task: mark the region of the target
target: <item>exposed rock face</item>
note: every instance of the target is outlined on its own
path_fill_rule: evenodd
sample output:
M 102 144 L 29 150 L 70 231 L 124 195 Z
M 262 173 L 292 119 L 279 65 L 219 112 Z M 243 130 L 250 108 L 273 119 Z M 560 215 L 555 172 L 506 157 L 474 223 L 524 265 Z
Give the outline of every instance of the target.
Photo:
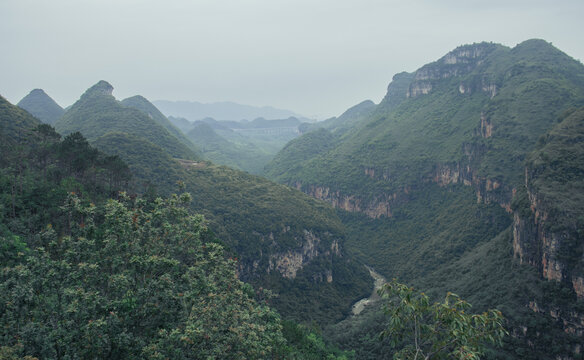
M 107 82 L 103 80 L 101 80 L 86 91 L 83 96 L 89 96 L 87 95 L 96 96 L 94 95 L 101 96 L 113 96 L 113 86 Z
M 332 190 L 328 187 L 323 187 L 314 185 L 310 185 L 305 188 L 302 183 L 296 182 L 294 187 L 318 199 L 330 203 L 333 207 L 342 209 L 351 212 L 361 212 L 372 218 L 388 217 L 392 217 L 391 208 L 392 204 L 399 196 L 397 192 L 391 195 L 383 194 L 376 197 L 373 201 L 367 202 L 353 195 L 347 195 L 343 194 L 339 191 Z
M 557 235 L 546 231 L 541 220 L 536 217 L 532 219 L 524 219 L 517 213 L 515 213 L 513 227 L 513 246 L 514 256 L 519 259 L 521 263 L 526 263 L 538 268 L 543 278 L 549 280 L 562 281 L 565 275 L 565 266 L 560 262 L 556 260 L 560 242 Z
M 296 242 L 300 245 L 298 247 L 281 251 L 276 250 L 270 254 L 260 253 L 258 258 L 247 262 L 241 261 L 239 264 L 238 275 L 243 280 L 248 280 L 252 278 L 260 276 L 264 273 L 269 273 L 275 271 L 285 278 L 292 279 L 296 278 L 298 272 L 312 261 L 319 258 L 324 258 L 330 261 L 334 257 L 342 257 L 342 251 L 338 239 L 331 239 L 332 234 L 326 233 L 320 237 L 309 230 L 304 230 L 301 238 L 296 238 Z M 333 272 L 330 268 L 311 275 L 313 280 L 320 282 L 325 281 L 329 283 L 333 281 Z M 270 242 L 274 248 L 276 247 L 278 234 L 271 233 L 264 236 L 258 233 L 253 233 L 263 241 Z M 290 227 L 285 227 L 282 232 L 283 233 L 290 231 Z
M 408 99 L 410 97 L 416 97 L 420 95 L 424 95 L 429 93 L 432 89 L 432 85 L 430 82 L 422 81 L 417 81 L 413 83 L 412 84 L 409 89 L 407 95 Z
M 488 138 L 492 136 L 493 128 L 493 126 L 491 120 L 486 117 L 484 113 L 481 113 L 480 120 L 481 121 L 480 126 L 480 133 L 483 138 Z
M 584 279 L 580 276 L 572 273 L 567 265 L 559 256 L 562 244 L 566 243 L 570 235 L 565 231 L 557 232 L 551 231 L 548 222 L 549 215 L 544 201 L 530 188 L 529 183 L 531 175 L 528 169 L 526 169 L 526 187 L 530 208 L 530 215 L 526 216 L 518 211 L 514 212 L 513 239 L 514 256 L 519 259 L 521 263 L 527 263 L 538 268 L 542 277 L 546 279 L 570 284 L 580 299 L 584 299 Z
M 498 47 L 492 44 L 483 43 L 478 44 L 463 46 L 456 49 L 446 55 L 442 58 L 417 70 L 407 92 L 407 97 L 412 98 L 430 93 L 433 88 L 433 83 L 440 80 L 468 74 L 473 71 L 476 67 L 482 64 L 486 56 Z M 476 91 L 483 91 L 489 93 L 492 97 L 496 95 L 497 89 L 496 85 L 487 79 L 482 78 L 478 79 L 472 79 L 469 84 L 461 83 L 459 87 L 459 92 L 463 94 L 470 93 Z
M 284 278 L 295 278 L 297 271 L 301 269 L 306 264 L 319 255 L 319 251 L 320 239 L 315 236 L 312 232 L 305 230 L 304 233 L 304 243 L 301 249 L 295 250 L 296 251 L 289 250 L 284 253 L 278 253 L 270 255 L 268 271 L 276 270 L 281 273 Z
M 477 202 L 488 203 L 496 203 L 505 208 L 507 212 L 511 213 L 511 201 L 516 191 L 516 189 L 505 186 L 498 180 L 479 176 L 470 164 L 462 164 L 459 162 L 450 164 L 437 164 L 431 176 L 431 180 L 441 186 L 445 186 L 451 184 L 461 184 L 474 187 L 477 198 Z

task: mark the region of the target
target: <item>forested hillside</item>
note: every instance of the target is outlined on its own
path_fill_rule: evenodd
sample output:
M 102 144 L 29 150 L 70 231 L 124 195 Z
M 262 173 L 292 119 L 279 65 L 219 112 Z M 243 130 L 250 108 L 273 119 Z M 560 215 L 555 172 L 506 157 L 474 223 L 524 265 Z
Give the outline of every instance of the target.
M 44 123 L 53 124 L 64 114 L 65 110 L 41 89 L 34 89 L 29 94 L 19 101 L 18 106 L 31 114 Z
M 189 138 L 201 148 L 205 158 L 217 164 L 225 165 L 254 174 L 260 174 L 264 171 L 264 167 L 285 144 L 299 135 L 299 127 L 302 123 L 297 118 L 291 117 L 286 119 L 271 119 L 257 118 L 251 121 L 218 121 L 211 118 L 207 118 L 190 123 L 178 120 L 177 124 L 181 125 Z
M 127 107 L 136 109 L 146 114 L 164 128 L 172 135 L 176 138 L 183 144 L 196 153 L 199 151 L 198 147 L 186 138 L 186 136 L 169 121 L 153 104 L 143 97 L 138 95 L 122 100 L 121 104 Z
M 340 217 L 349 230 L 347 246 L 350 254 L 370 265 L 387 278 L 395 278 L 413 284 L 436 296 L 453 291 L 466 298 L 480 309 L 499 308 L 508 319 L 512 336 L 507 338 L 504 353 L 490 355 L 538 359 L 577 355 L 581 346 L 582 288 L 582 224 L 579 220 L 584 214 L 576 203 L 581 191 L 581 139 L 578 134 L 583 120 L 574 109 L 584 106 L 584 66 L 543 40 L 529 40 L 511 49 L 497 44 L 484 43 L 462 46 L 411 74 L 402 72 L 394 77 L 383 100 L 373 111 L 343 132 L 333 132 L 322 129 L 308 133 L 290 143 L 266 168 L 269 177 L 297 188 L 338 208 Z M 328 335 L 349 348 L 356 348 L 361 358 L 378 358 L 389 348 L 372 340 L 380 328 L 381 314 L 371 311 L 365 312 L 367 319 L 354 317 L 330 329 Z
M 81 97 L 55 124 L 55 130 L 64 135 L 78 131 L 82 133 L 88 140 L 92 141 L 109 132 L 123 132 L 138 136 L 162 147 L 173 157 L 193 160 L 198 159 L 196 152 L 192 149 L 192 145 L 188 146 L 181 142 L 150 115 L 134 108 L 124 106 L 112 96 L 113 88 L 110 84 L 104 81 L 100 81 L 85 92 Z
M 237 261 L 220 244 L 203 217 L 190 211 L 191 195 L 187 193 L 161 198 L 149 191 L 143 197 L 131 192 L 131 173 L 127 165 L 116 156 L 109 156 L 92 147 L 80 133 L 72 133 L 62 139 L 53 129 L 0 97 L 0 264 L 0 359 L 100 358 L 108 359 L 299 358 L 347 358 L 341 351 L 327 347 L 319 336 L 307 328 L 282 319 L 271 306 L 272 296 L 269 290 L 256 289 L 238 279 Z
M 297 191 L 256 176 L 200 160 L 176 159 L 176 151 L 183 148 L 180 140 L 141 111 L 127 108 L 118 103 L 112 95 L 113 88 L 105 82 L 101 82 L 88 90 L 77 103 L 72 106 L 58 123 L 94 136 L 89 141 L 102 151 L 118 156 L 126 162 L 134 175 L 132 184 L 138 192 L 167 195 L 187 190 L 193 197 L 190 208 L 208 219 L 210 228 L 221 240 L 232 256 L 237 257 L 240 279 L 277 292 L 274 304 L 284 317 L 306 322 L 328 323 L 341 319 L 349 310 L 352 303 L 368 292 L 371 287 L 365 267 L 345 256 L 345 229 L 332 208 Z M 134 97 L 146 108 L 147 99 Z M 166 132 L 167 137 L 152 136 Z

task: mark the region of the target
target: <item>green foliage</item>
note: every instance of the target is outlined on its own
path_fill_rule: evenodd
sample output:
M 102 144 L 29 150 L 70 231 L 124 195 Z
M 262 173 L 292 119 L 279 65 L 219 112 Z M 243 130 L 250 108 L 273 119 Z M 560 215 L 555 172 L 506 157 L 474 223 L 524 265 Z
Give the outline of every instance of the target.
M 332 208 L 298 191 L 237 170 L 204 162 L 177 162 L 160 148 L 140 138 L 120 133 L 111 133 L 96 140 L 95 146 L 118 156 L 128 163 L 133 173 L 136 188 L 143 192 L 153 185 L 158 193 L 168 195 L 177 190 L 180 186 L 195 195 L 190 209 L 205 215 L 212 230 L 233 255 L 238 257 L 241 268 L 240 277 L 256 286 L 271 289 L 278 295 L 272 302 L 283 316 L 301 322 L 315 321 L 322 324 L 340 320 L 348 310 L 353 302 L 368 291 L 368 273 L 356 262 L 352 262 L 331 252 L 332 244 L 336 241 L 343 252 L 345 229 Z M 293 280 L 283 278 L 281 273 L 273 270 L 273 257 L 293 252 L 302 253 L 308 232 L 317 238 L 316 251 L 319 255 L 304 265 Z M 332 283 L 326 282 L 328 272 L 334 278 Z
M 298 119 L 292 118 L 286 119 L 268 120 L 261 118 L 250 121 L 219 121 L 208 118 L 193 123 L 189 123 L 187 136 L 202 149 L 208 159 L 218 164 L 225 165 L 254 174 L 262 173 L 264 167 L 283 146 L 298 135 L 297 129 L 300 123 Z
M 504 349 L 488 351 L 486 357 L 553 358 L 572 354 L 578 340 L 562 329 L 579 306 L 569 282 L 554 291 L 558 300 L 544 296 L 547 286 L 538 279 L 537 270 L 513 261 L 512 236 L 509 227 L 513 219 L 500 206 L 508 207 L 513 193 L 517 194 L 511 205 L 516 214 L 531 214 L 531 201 L 524 187 L 527 164 L 528 190 L 541 192 L 542 208 L 551 220 L 545 230 L 554 229 L 563 243 L 558 254 L 569 270 L 581 276 L 582 249 L 581 212 L 581 114 L 568 120 L 565 111 L 584 105 L 584 66 L 542 40 L 530 40 L 511 49 L 498 45 L 481 43 L 462 47 L 411 74 L 403 73 L 395 76 L 384 99 L 368 117 L 356 124 L 332 142 L 330 148 L 312 153 L 305 149 L 318 148 L 319 140 L 310 140 L 311 133 L 305 134 L 280 153 L 267 168 L 278 170 L 266 173 L 273 179 L 312 192 L 316 186 L 327 190 L 339 204 L 345 198 L 353 199 L 363 209 L 388 204 L 392 214 L 390 218 L 370 219 L 364 215 L 338 211 L 348 230 L 347 252 L 388 277 L 397 277 L 427 290 L 434 298 L 448 290 L 458 293 L 483 310 L 494 306 L 504 311 L 515 336 L 505 340 Z M 352 347 L 359 358 L 382 358 L 390 344 L 371 344 L 378 315 L 369 310 L 363 317 L 354 317 L 326 330 L 325 334 L 344 348 Z M 525 306 L 532 302 L 551 304 L 546 309 L 536 313 Z M 561 311 L 560 321 L 546 315 L 551 311 Z M 496 181 L 498 188 L 485 189 Z
M 453 293 L 447 293 L 444 301 L 440 303 L 431 303 L 428 296 L 394 280 L 394 281 L 385 285 L 381 292 L 386 302 L 385 310 L 389 318 L 387 329 L 381 335 L 385 337 L 390 337 L 393 346 L 402 348 L 394 355 L 394 359 L 479 359 L 484 352 L 486 342 L 501 346 L 503 337 L 509 333 L 503 327 L 504 318 L 499 310 L 489 310 L 481 314 L 472 314 L 468 312 L 472 306 Z
M 339 351 L 323 347 L 319 336 L 311 335 L 310 339 L 316 346 L 297 349 L 282 337 L 279 315 L 268 306 L 272 296 L 267 290 L 256 291 L 236 278 L 237 262 L 225 253 L 200 216 L 188 215 L 193 198 L 187 194 L 161 200 L 149 186 L 143 199 L 119 193 L 116 186 L 127 185 L 128 167 L 117 156 L 107 156 L 94 149 L 79 133 L 69 134 L 63 141 L 50 125 L 41 125 L 32 130 L 22 127 L 14 129 L 21 141 L 3 153 L 0 176 L 0 261 L 3 267 L 0 276 L 0 358 L 60 358 L 284 358 L 293 352 L 304 358 L 320 358 Z M 129 156 L 145 146 L 135 138 L 123 148 L 125 134 L 109 136 L 112 148 L 122 148 Z M 146 155 L 157 161 L 158 156 L 183 176 L 189 173 L 158 147 L 151 145 L 154 150 Z M 346 297 L 341 300 L 343 308 L 351 301 Z M 212 192 L 213 186 L 211 181 L 206 189 L 196 189 Z M 115 195 L 117 200 L 104 201 L 108 195 Z M 245 175 L 254 190 L 253 177 Z M 225 168 L 215 168 L 237 174 L 242 174 Z M 10 110 L 18 114 L 22 111 L 14 107 Z M 178 187 L 195 186 L 189 182 Z
M 350 108 L 337 118 L 335 117 L 319 122 L 311 124 L 307 123 L 302 124 L 301 132 L 305 133 L 317 130 L 318 129 L 326 129 L 338 136 L 341 135 L 354 126 L 371 115 L 377 106 L 371 100 L 366 100 Z
M 192 206 L 194 211 L 202 213 L 209 221 L 210 227 L 225 244 L 239 257 L 242 279 L 255 285 L 273 290 L 279 295 L 274 301 L 274 305 L 285 318 L 291 317 L 297 321 L 304 322 L 316 321 L 321 324 L 340 319 L 348 311 L 352 302 L 368 291 L 368 274 L 358 263 L 337 255 L 331 249 L 335 240 L 344 252 L 344 228 L 332 208 L 297 191 L 245 173 L 224 167 L 207 164 L 189 167 L 185 176 L 181 178 L 187 190 L 195 194 Z M 308 241 L 306 236 L 313 236 L 317 239 L 314 245 L 319 255 L 305 264 L 293 280 L 284 278 L 270 266 L 271 256 L 280 256 L 289 252 L 303 253 L 302 249 Z M 333 280 L 330 284 L 326 280 L 327 271 L 332 275 Z
M 96 201 L 117 194 L 118 190 L 125 188 L 131 177 L 128 166 L 117 157 L 105 155 L 89 145 L 86 139 L 79 133 L 72 133 L 62 140 L 50 125 L 44 124 L 31 130 L 23 131 L 29 135 L 17 144 L 5 150 L 0 167 L 0 236 L 6 236 L 6 240 L 13 244 L 14 236 L 21 237 L 23 241 L 27 241 L 44 226 L 55 221 L 60 216 L 55 205 L 63 202 L 69 192 L 83 193 L 89 199 Z
M 410 193 L 409 201 L 393 208 L 393 216 L 389 218 L 371 219 L 362 214 L 339 212 L 342 220 L 348 227 L 347 247 L 349 252 L 371 266 L 387 277 L 397 277 L 408 282 L 425 277 L 470 252 L 478 245 L 488 241 L 504 230 L 511 224 L 511 220 L 502 208 L 495 204 L 487 205 L 477 203 L 472 189 L 461 185 L 445 188 L 432 184 L 427 185 Z
M 317 360 L 321 359 L 334 360 L 344 360 L 353 358 L 353 354 L 349 352 L 344 352 L 325 343 L 318 331 L 309 328 L 290 321 L 282 321 L 282 331 L 283 335 L 287 341 L 287 347 L 285 350 L 285 358 L 290 359 L 294 359 Z
M 39 233 L 41 243 L 19 265 L 3 268 L 1 277 L 0 340 L 3 346 L 25 345 L 22 354 L 46 358 L 62 357 L 133 358 L 211 358 L 227 356 L 231 358 L 269 358 L 284 344 L 278 315 L 265 305 L 254 300 L 255 294 L 235 276 L 235 262 L 226 260 L 220 245 L 205 241 L 207 231 L 201 216 L 189 216 L 184 206 L 192 199 L 189 194 L 184 194 L 167 200 L 157 199 L 152 205 L 139 198 L 133 200 L 123 196 L 119 201 L 111 200 L 103 207 L 85 203 L 75 195 L 70 195 L 61 210 L 67 215 L 69 234 L 61 237 L 50 227 Z
M 40 121 L 24 110 L 17 107 L 9 103 L 7 100 L 0 96 L 0 148 L 3 152 L 8 150 L 20 140 L 26 137 L 31 129 L 42 123 Z
M 320 128 L 298 138 L 291 140 L 274 158 L 265 168 L 265 173 L 269 178 L 278 179 L 287 172 L 293 170 L 289 166 L 298 167 L 302 167 L 305 161 L 319 154 L 323 154 L 333 148 L 336 140 L 334 136 L 326 129 Z

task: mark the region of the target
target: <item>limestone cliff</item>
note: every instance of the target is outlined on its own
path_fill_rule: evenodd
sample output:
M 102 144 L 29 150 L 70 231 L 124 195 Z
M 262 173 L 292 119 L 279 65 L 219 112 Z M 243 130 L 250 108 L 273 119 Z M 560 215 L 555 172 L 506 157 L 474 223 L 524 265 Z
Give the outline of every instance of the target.
M 584 166 L 582 159 L 584 152 L 584 107 L 565 117 L 549 134 L 541 138 L 538 148 L 527 158 L 524 176 L 525 182 L 519 198 L 514 201 L 514 238 L 513 243 L 514 255 L 523 263 L 527 263 L 536 267 L 543 278 L 563 283 L 572 288 L 579 299 L 584 299 L 584 184 L 582 177 Z
M 519 208 L 514 211 L 513 236 L 513 246 L 514 256 L 522 262 L 536 267 L 544 279 L 563 282 L 571 286 L 579 299 L 584 299 L 584 277 L 581 272 L 577 271 L 579 267 L 579 261 L 575 263 L 568 255 L 578 255 L 566 253 L 581 252 L 578 245 L 574 248 L 570 246 L 578 235 L 578 229 L 554 228 L 554 220 L 550 215 L 550 205 L 529 185 L 532 174 L 526 167 L 526 183 L 525 190 L 527 194 L 529 210 Z
M 273 252 L 266 254 L 260 251 L 260 256 L 248 263 L 241 261 L 239 265 L 239 274 L 242 279 L 249 279 L 266 273 L 277 272 L 283 277 L 288 279 L 292 279 L 296 278 L 298 272 L 313 261 L 319 259 L 328 261 L 330 263 L 333 257 L 342 257 L 342 253 L 338 239 L 332 237 L 332 234 L 326 233 L 319 236 L 312 231 L 308 230 L 303 230 L 302 237 L 295 237 L 296 247 L 284 249 L 279 249 L 278 243 L 278 237 L 283 235 L 290 231 L 290 227 L 284 227 L 281 234 L 277 234 L 271 233 L 266 236 L 257 235 L 261 237 L 263 242 L 268 242 Z M 333 271 L 330 267 L 320 272 L 311 274 L 314 281 L 325 281 L 329 283 L 333 281 Z
M 328 187 L 313 185 L 304 186 L 301 182 L 297 182 L 293 185 L 298 189 L 312 196 L 317 199 L 330 203 L 333 207 L 342 209 L 346 211 L 363 213 L 369 217 L 375 219 L 383 217 L 392 217 L 391 208 L 396 201 L 403 200 L 407 190 L 402 193 L 397 192 L 390 194 L 379 194 L 372 200 L 367 201 L 354 195 L 344 194 L 338 190 L 333 190 Z M 365 174 L 370 175 L 375 170 L 369 169 L 365 169 Z
M 430 93 L 432 90 L 435 82 L 453 77 L 466 75 L 470 73 L 483 63 L 485 59 L 489 54 L 497 49 L 498 45 L 486 43 L 477 44 L 462 46 L 450 52 L 436 62 L 428 64 L 417 70 L 406 94 L 407 98 L 412 98 Z M 497 85 L 491 80 L 485 77 L 473 77 L 460 84 L 459 88 L 459 92 L 464 94 L 479 91 L 487 92 L 493 97 L 497 92 Z

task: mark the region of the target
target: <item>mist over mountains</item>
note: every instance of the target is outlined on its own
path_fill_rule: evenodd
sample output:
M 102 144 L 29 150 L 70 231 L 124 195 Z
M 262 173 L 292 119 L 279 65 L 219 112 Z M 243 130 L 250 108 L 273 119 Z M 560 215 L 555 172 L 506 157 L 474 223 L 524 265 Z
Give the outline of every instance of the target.
M 212 118 L 216 120 L 228 120 L 232 121 L 249 120 L 253 120 L 257 118 L 272 119 L 282 119 L 292 117 L 302 118 L 304 117 L 289 110 L 278 109 L 270 106 L 259 107 L 229 102 L 203 103 L 192 101 L 178 101 L 156 100 L 152 102 L 159 110 L 167 116 L 180 117 L 193 121 L 201 120 L 205 118 Z

